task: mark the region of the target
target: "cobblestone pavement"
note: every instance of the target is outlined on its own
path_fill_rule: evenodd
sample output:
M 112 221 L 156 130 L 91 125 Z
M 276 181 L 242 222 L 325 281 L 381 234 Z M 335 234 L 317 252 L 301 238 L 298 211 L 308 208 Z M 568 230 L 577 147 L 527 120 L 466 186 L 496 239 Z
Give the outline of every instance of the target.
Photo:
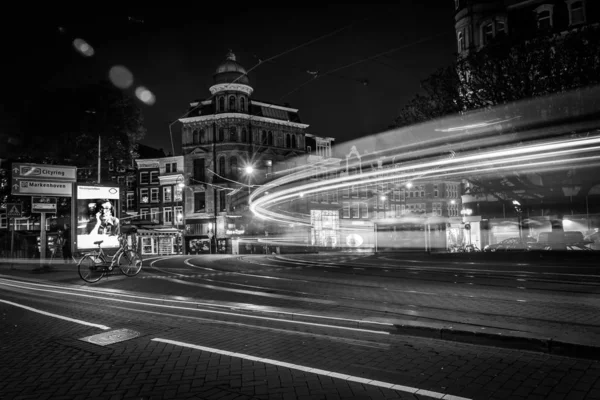
M 106 302 L 61 303 L 51 307 L 52 298 L 32 299 L 31 294 L 5 293 L 2 298 L 30 307 L 106 325 L 113 329 L 127 328 L 140 333 L 140 337 L 102 347 L 78 339 L 103 331 L 32 312 L 0 302 L 0 393 L 2 399 L 113 399 L 124 398 L 151 399 L 155 398 L 244 399 L 423 399 L 458 396 L 476 399 L 592 399 L 600 397 L 600 366 L 598 362 L 503 349 L 391 335 L 345 334 L 329 329 L 315 329 L 308 332 L 266 326 L 253 326 L 237 321 L 219 321 L 165 312 L 158 315 L 150 310 L 136 310 L 111 306 Z M 402 390 L 382 387 L 382 383 L 401 385 Z M 363 380 L 359 382 L 348 380 L 349 376 Z M 337 377 L 327 376 L 332 372 L 342 374 Z M 191 344 L 202 348 L 192 348 L 180 344 Z

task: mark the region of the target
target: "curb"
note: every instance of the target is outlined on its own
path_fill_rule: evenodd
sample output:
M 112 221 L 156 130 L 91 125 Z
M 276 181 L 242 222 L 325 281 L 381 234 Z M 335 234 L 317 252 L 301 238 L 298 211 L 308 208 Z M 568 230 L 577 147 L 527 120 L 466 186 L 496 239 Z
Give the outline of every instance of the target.
M 596 346 L 563 341 L 559 339 L 547 337 L 542 337 L 524 332 L 519 332 L 519 334 L 506 334 L 497 330 L 494 332 L 483 332 L 471 330 L 457 329 L 450 327 L 437 328 L 424 326 L 395 325 L 396 329 L 396 334 L 437 339 L 448 341 L 512 349 L 519 350 L 523 350 L 560 356 L 586 359 L 600 361 L 600 347 Z
M 600 360 L 600 343 L 596 346 L 590 344 L 576 343 L 555 337 L 549 337 L 527 332 L 504 329 L 481 327 L 473 325 L 463 325 L 452 323 L 443 324 L 415 322 L 411 321 L 404 323 L 395 323 L 391 334 L 411 336 L 463 343 L 529 351 L 567 357 L 595 360 Z M 307 264 L 336 265 L 351 267 L 352 263 L 342 264 L 331 262 L 322 262 L 310 260 L 300 261 Z M 283 256 L 276 256 L 276 258 L 286 261 L 299 262 L 300 260 Z

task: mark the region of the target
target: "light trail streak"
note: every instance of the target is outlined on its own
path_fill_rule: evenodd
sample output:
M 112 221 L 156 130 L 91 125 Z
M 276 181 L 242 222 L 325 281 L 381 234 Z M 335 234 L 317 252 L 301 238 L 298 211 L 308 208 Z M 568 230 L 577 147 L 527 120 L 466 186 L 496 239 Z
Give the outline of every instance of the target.
M 47 292 L 56 294 L 83 297 L 97 300 L 101 300 L 161 308 L 173 309 L 244 318 L 255 320 L 269 321 L 310 326 L 345 330 L 350 331 L 387 335 L 391 332 L 362 328 L 357 328 L 345 326 L 296 320 L 255 315 L 251 315 L 219 310 L 197 308 L 201 305 L 212 307 L 222 307 L 233 308 L 230 306 L 226 306 L 217 304 L 203 303 L 198 303 L 180 300 L 172 300 L 161 298 L 157 299 L 141 296 L 114 294 L 112 295 L 118 297 L 108 297 L 100 296 L 101 293 L 92 294 L 82 293 L 78 293 L 79 289 L 72 289 L 73 291 L 50 289 L 42 288 L 45 286 L 52 286 L 37 284 L 21 285 L 4 279 L 0 279 L 0 284 L 11 287 L 36 291 Z M 347 318 L 324 316 L 302 313 L 296 313 L 279 310 L 274 310 L 260 309 L 261 312 L 273 315 L 287 315 L 291 318 L 296 316 L 301 317 L 308 317 L 323 321 L 336 321 L 354 324 L 358 326 L 365 323 L 389 328 L 393 327 L 393 324 L 384 322 L 355 320 Z M 163 303 L 151 303 L 124 299 L 123 297 L 130 297 L 160 301 Z M 161 304 L 166 302 L 179 303 L 187 303 L 195 308 L 166 304 Z
M 266 208 L 304 195 L 345 188 L 356 185 L 364 185 L 401 180 L 410 181 L 416 179 L 455 176 L 459 174 L 481 175 L 486 172 L 492 172 L 509 168 L 514 169 L 515 165 L 519 165 L 521 169 L 532 169 L 547 166 L 551 168 L 561 164 L 597 161 L 600 156 L 580 157 L 584 153 L 600 151 L 600 136 L 595 136 L 587 138 L 568 139 L 501 150 L 494 150 L 411 165 L 400 166 L 387 170 L 377 170 L 361 174 L 359 183 L 355 175 L 351 175 L 308 184 L 299 185 L 266 194 L 266 189 L 260 188 L 253 193 L 250 198 L 251 203 L 250 208 L 260 218 L 281 222 L 310 226 L 309 216 L 292 216 Z M 294 174 L 294 179 L 304 179 L 312 175 L 315 171 L 307 171 L 302 174 Z M 277 186 L 283 186 L 290 181 L 292 177 L 285 177 L 280 181 L 276 179 Z M 578 157 L 577 159 L 563 158 L 567 156 Z M 547 158 L 551 161 L 542 161 Z

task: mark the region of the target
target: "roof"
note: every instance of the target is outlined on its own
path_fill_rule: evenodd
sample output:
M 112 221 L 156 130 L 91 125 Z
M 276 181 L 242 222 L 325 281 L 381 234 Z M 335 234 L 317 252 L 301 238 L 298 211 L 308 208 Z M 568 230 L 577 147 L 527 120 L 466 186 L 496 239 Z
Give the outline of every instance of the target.
M 253 102 L 250 103 L 250 114 L 256 116 L 260 116 L 284 121 L 288 121 L 292 122 L 301 123 L 299 115 L 297 111 L 295 112 L 290 110 L 285 107 L 270 103 L 260 101 L 258 105 Z
M 240 64 L 237 61 L 234 53 L 230 50 L 225 59 L 217 68 L 213 76 L 214 84 L 224 83 L 228 83 L 237 82 L 241 84 L 249 85 L 249 81 L 246 69 Z

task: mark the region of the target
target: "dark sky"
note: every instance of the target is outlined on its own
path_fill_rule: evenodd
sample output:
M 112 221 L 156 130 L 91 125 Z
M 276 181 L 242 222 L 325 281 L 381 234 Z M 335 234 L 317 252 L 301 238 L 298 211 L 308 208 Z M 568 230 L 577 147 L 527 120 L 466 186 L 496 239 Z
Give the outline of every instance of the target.
M 310 125 L 307 131 L 317 135 L 335 137 L 339 143 L 385 130 L 392 122 L 399 108 L 419 91 L 419 82 L 436 69 L 451 63 L 455 51 L 453 2 L 449 0 L 416 0 L 399 2 L 395 5 L 332 5 L 321 3 L 320 7 L 274 8 L 252 4 L 252 8 L 239 6 L 228 7 L 210 6 L 173 10 L 139 10 L 108 16 L 94 16 L 91 12 L 29 17 L 28 21 L 3 20 L 2 35 L 5 54 L 12 54 L 3 73 L 6 90 L 1 94 L 3 109 L 0 115 L 0 130 L 19 129 L 18 110 L 40 91 L 98 81 L 107 77 L 110 67 L 122 64 L 134 74 L 134 88 L 141 85 L 151 89 L 157 100 L 152 107 L 141 103 L 148 132 L 142 143 L 168 151 L 170 147 L 168 124 L 184 115 L 191 100 L 208 97 L 214 71 L 231 48 L 239 62 L 249 70 L 260 62 L 342 28 L 340 32 L 294 50 L 270 62 L 260 64 L 249 74 L 255 99 L 282 104 L 287 103 L 299 110 L 302 121 Z M 74 51 L 71 41 L 77 37 L 87 40 L 95 50 L 94 56 L 86 58 Z M 326 75 L 330 71 L 393 49 L 389 54 Z M 173 126 L 176 153 L 179 154 L 179 122 Z M 307 70 L 319 72 L 322 76 L 312 81 Z

